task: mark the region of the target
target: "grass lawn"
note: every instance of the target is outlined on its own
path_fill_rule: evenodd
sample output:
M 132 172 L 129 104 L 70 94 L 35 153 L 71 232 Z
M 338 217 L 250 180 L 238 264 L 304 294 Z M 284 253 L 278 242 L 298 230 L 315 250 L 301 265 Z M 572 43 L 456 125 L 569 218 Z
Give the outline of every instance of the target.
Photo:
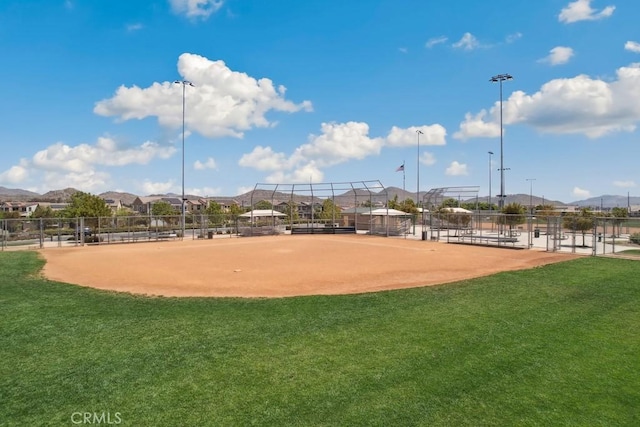
M 0 252 L 0 426 L 73 425 L 73 413 L 107 414 L 121 425 L 144 426 L 312 425 L 447 426 L 610 426 L 640 426 L 640 263 L 632 260 L 587 257 L 565 263 L 440 286 L 362 295 L 273 299 L 151 298 L 94 290 L 44 280 L 37 275 L 43 263 L 36 252 Z
M 640 249 L 628 249 L 630 250 L 625 250 L 617 252 L 619 254 L 629 255 L 634 256 L 640 256 Z

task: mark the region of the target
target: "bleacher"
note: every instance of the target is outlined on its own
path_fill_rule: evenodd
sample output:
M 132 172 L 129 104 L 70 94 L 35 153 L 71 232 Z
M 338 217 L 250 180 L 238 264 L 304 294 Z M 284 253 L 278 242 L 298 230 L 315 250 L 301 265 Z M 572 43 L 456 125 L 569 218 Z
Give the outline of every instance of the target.
M 291 228 L 291 234 L 352 234 L 356 234 L 356 228 L 353 226 L 327 227 L 297 227 L 295 226 Z

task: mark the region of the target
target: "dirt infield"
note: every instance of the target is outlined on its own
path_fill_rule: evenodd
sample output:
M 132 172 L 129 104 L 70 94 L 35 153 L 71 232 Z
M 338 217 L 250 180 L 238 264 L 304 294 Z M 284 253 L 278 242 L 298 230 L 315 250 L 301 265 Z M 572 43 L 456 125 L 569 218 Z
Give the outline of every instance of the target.
M 48 279 L 97 288 L 141 294 L 171 296 L 264 297 L 356 293 L 434 285 L 492 274 L 500 271 L 524 269 L 576 258 L 572 255 L 526 250 L 515 250 L 367 236 L 314 236 L 302 235 L 161 242 L 47 249 L 41 252 L 47 261 L 43 273 Z

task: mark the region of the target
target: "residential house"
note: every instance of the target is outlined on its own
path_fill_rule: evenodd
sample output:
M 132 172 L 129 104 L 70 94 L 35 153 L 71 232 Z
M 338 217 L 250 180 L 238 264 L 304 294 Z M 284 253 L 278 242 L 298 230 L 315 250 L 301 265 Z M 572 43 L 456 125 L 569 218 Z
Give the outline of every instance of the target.
M 304 202 L 304 201 L 297 204 L 298 215 L 300 219 L 310 219 L 315 216 L 315 212 L 322 211 L 322 203 L 314 202 Z
M 196 199 L 198 200 L 190 199 L 185 200 L 185 208 L 186 212 L 194 214 L 198 214 L 203 213 L 206 209 L 208 205 L 206 200 L 202 199 Z
M 69 206 L 69 203 L 48 202 L 38 202 L 38 206 L 42 207 L 40 208 L 45 208 L 49 207 L 53 212 L 59 212 L 65 209 Z
M 110 209 L 113 214 L 117 213 L 123 206 L 121 200 L 117 199 L 104 199 L 105 203 Z
M 149 196 L 147 197 L 136 197 L 132 204 L 132 209 L 136 212 L 140 214 L 147 215 L 151 213 L 153 205 L 161 201 L 169 203 L 179 214 L 182 206 L 180 198 L 176 197 L 156 196 Z
M 241 206 L 241 203 L 234 199 L 218 197 L 208 197 L 208 198 L 201 199 L 207 201 L 207 207 L 211 203 L 218 203 L 220 206 L 223 212 L 228 213 L 233 205 Z
M 0 211 L 4 212 L 9 213 L 17 212 L 23 218 L 30 217 L 38 206 L 38 202 L 14 202 L 8 201 L 0 204 Z

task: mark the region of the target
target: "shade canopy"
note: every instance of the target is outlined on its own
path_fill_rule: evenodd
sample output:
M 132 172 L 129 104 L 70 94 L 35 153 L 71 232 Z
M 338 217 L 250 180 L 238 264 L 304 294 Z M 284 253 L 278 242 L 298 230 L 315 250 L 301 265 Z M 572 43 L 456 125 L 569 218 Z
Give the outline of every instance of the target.
M 472 213 L 472 211 L 463 208 L 457 207 L 448 207 L 443 209 L 449 212 L 456 213 Z
M 267 210 L 253 210 L 249 212 L 240 215 L 240 217 L 282 217 L 287 215 L 283 213 L 278 211 L 272 210 Z
M 385 216 L 412 216 L 409 213 L 394 209 L 380 208 L 369 212 L 362 213 L 362 215 Z

